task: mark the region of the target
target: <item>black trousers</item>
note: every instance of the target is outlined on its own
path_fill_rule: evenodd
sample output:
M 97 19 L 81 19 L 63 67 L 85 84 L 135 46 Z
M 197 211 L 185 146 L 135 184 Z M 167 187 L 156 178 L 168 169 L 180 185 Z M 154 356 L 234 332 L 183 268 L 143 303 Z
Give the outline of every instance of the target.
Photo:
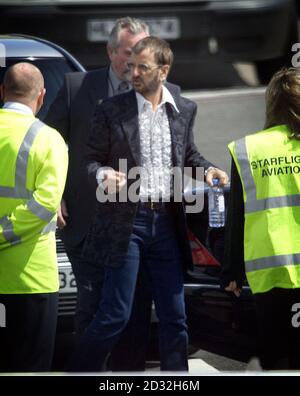
M 259 355 L 263 370 L 300 370 L 300 318 L 297 319 L 297 312 L 291 309 L 296 304 L 300 305 L 300 289 L 289 289 L 275 288 L 265 293 L 255 294 L 254 297 L 256 305 L 259 341 Z
M 6 327 L 0 327 L 0 372 L 26 372 L 49 371 L 51 366 L 55 340 L 57 317 L 58 293 L 46 293 L 42 294 L 0 295 L 0 302 L 2 305 L 2 318 L 5 306 Z

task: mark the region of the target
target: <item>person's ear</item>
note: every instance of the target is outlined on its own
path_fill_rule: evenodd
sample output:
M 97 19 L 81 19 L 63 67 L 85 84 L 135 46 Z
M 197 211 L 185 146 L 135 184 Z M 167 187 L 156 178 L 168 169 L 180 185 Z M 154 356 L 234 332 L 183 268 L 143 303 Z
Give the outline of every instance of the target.
M 107 44 L 106 49 L 107 49 L 107 53 L 110 60 L 111 62 L 115 51 L 114 50 L 109 44 Z
M 44 102 L 44 98 L 46 93 L 46 89 L 44 87 L 40 92 L 37 99 L 37 111 L 35 112 L 39 113 L 38 112 L 41 108 Z
M 163 65 L 160 69 L 160 77 L 162 82 L 166 81 L 170 68 L 170 66 L 168 65 Z

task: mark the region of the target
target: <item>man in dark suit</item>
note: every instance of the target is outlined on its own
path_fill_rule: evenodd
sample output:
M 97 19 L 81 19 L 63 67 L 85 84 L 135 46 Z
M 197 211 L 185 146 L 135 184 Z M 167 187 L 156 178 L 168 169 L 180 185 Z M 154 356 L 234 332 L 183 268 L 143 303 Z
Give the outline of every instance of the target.
M 134 44 L 149 34 L 148 26 L 142 21 L 134 18 L 127 17 L 117 20 L 111 32 L 107 46 L 107 51 L 111 62 L 109 67 L 85 73 L 80 72 L 67 74 L 62 88 L 47 114 L 45 122 L 58 130 L 67 142 L 69 149 L 69 168 L 66 186 L 57 223 L 62 230 L 62 238 L 77 282 L 77 311 L 75 319 L 76 334 L 81 334 L 85 329 L 92 319 L 98 306 L 101 292 L 103 270 L 100 266 L 96 266 L 82 255 L 82 248 L 90 225 L 95 212 L 96 197 L 93 189 L 87 181 L 86 175 L 82 172 L 83 166 L 83 154 L 96 104 L 107 98 L 118 94 L 125 90 L 130 89 L 127 62 L 131 53 L 131 49 Z M 117 369 L 124 369 L 119 358 Z M 138 367 L 134 363 L 132 369 L 136 370 Z
M 170 92 L 163 84 L 167 77 L 173 58 L 172 50 L 165 41 L 154 37 L 148 37 L 139 41 L 133 48 L 129 66 L 134 90 L 103 102 L 96 110 L 87 152 L 88 174 L 95 192 L 98 183 L 97 197 L 99 201 L 96 214 L 86 241 L 85 252 L 93 261 L 106 266 L 102 297 L 95 317 L 82 337 L 69 367 L 71 371 L 92 371 L 101 370 L 108 355 L 118 340 L 131 315 L 138 272 L 142 274 L 145 286 L 152 288 L 155 305 L 160 324 L 160 336 L 161 370 L 184 371 L 188 369 L 187 356 L 188 343 L 183 290 L 183 267 L 192 265 L 191 254 L 188 242 L 183 201 L 174 202 L 175 191 L 171 176 L 174 166 L 183 172 L 185 167 L 202 167 L 206 172 L 206 181 L 211 185 L 213 176 L 219 178 L 221 185 L 228 181 L 227 174 L 216 168 L 201 156 L 193 142 L 192 128 L 196 113 L 196 104 L 176 94 L 172 96 Z M 137 180 L 128 176 L 137 166 L 141 171 L 136 195 L 132 196 Z M 123 168 L 124 162 L 129 171 L 128 175 Z
M 109 67 L 84 73 L 80 72 L 67 74 L 62 88 L 47 114 L 45 122 L 59 130 L 68 144 L 69 150 L 69 168 L 67 182 L 61 206 L 61 212 L 58 225 L 62 228 L 63 241 L 75 275 L 78 289 L 78 312 L 76 323 L 76 331 L 81 334 L 93 316 L 94 306 L 99 300 L 95 298 L 95 303 L 91 305 L 91 298 L 81 298 L 82 294 L 95 292 L 100 294 L 101 290 L 95 283 L 100 274 L 95 274 L 95 267 L 82 257 L 82 247 L 92 219 L 94 215 L 96 201 L 94 192 L 82 171 L 83 154 L 96 104 L 109 97 L 118 94 L 123 88 L 123 81 L 127 84 L 128 74 L 127 62 L 131 52 L 131 47 L 139 40 L 149 34 L 147 25 L 142 21 L 127 17 L 117 21 L 111 33 L 107 46 L 107 50 L 111 63 Z

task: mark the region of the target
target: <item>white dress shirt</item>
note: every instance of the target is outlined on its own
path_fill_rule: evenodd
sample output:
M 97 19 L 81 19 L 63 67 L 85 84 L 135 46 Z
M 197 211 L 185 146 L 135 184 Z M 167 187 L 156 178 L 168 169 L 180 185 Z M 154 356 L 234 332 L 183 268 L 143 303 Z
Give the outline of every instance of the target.
M 156 110 L 153 112 L 152 104 L 136 91 L 138 108 L 139 128 L 141 155 L 141 161 L 142 171 L 141 175 L 140 200 L 168 200 L 173 193 L 172 162 L 172 143 L 169 122 L 165 105 L 168 101 L 178 113 L 179 111 L 171 94 L 165 86 L 163 86 L 162 99 Z

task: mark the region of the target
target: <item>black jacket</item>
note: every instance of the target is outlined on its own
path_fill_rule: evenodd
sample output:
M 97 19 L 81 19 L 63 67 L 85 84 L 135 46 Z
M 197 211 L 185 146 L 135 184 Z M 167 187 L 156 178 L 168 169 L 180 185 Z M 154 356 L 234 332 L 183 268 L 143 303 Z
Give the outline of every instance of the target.
M 96 203 L 94 187 L 87 181 L 86 172 L 83 167 L 85 147 L 90 133 L 91 125 L 96 106 L 108 97 L 108 77 L 109 67 L 97 70 L 88 72 L 78 72 L 66 74 L 64 83 L 55 100 L 51 106 L 45 120 L 46 123 L 59 131 L 64 138 L 69 148 L 69 164 L 68 173 L 64 195 L 68 211 L 67 225 L 62 231 L 63 242 L 69 247 L 78 245 L 86 236 L 95 212 Z M 173 93 L 180 94 L 180 87 L 167 83 L 168 89 Z
M 127 159 L 128 171 L 133 167 L 141 165 L 140 160 L 140 146 L 137 102 L 134 90 L 127 93 L 108 99 L 97 107 L 90 137 L 88 143 L 86 156 L 88 175 L 92 184 L 96 189 L 96 173 L 99 167 L 108 166 L 119 171 L 119 159 Z M 108 202 L 97 204 L 97 211 L 85 245 L 85 253 L 90 259 L 113 267 L 116 261 L 126 254 L 138 204 L 130 202 L 119 203 Z M 182 97 L 178 94 L 173 94 L 179 113 L 168 103 L 166 104 L 171 133 L 172 145 L 173 166 L 181 167 L 182 171 L 184 167 L 203 167 L 207 169 L 211 164 L 202 157 L 195 146 L 192 132 L 196 111 L 196 103 Z M 191 254 L 187 237 L 186 220 L 183 203 L 172 203 L 176 230 L 185 255 L 184 261 L 188 266 L 192 266 Z M 127 188 L 135 181 L 128 179 Z
M 92 119 L 97 103 L 108 97 L 108 68 L 103 68 L 98 70 L 87 72 L 78 72 L 66 74 L 64 83 L 55 100 L 51 106 L 45 120 L 47 124 L 57 129 L 64 138 L 69 148 L 69 164 L 67 180 L 64 195 L 68 211 L 67 225 L 63 230 L 62 234 L 65 245 L 74 246 L 81 242 L 86 235 L 95 211 L 95 197 L 94 190 L 88 182 L 83 170 L 84 151 L 90 131 Z

